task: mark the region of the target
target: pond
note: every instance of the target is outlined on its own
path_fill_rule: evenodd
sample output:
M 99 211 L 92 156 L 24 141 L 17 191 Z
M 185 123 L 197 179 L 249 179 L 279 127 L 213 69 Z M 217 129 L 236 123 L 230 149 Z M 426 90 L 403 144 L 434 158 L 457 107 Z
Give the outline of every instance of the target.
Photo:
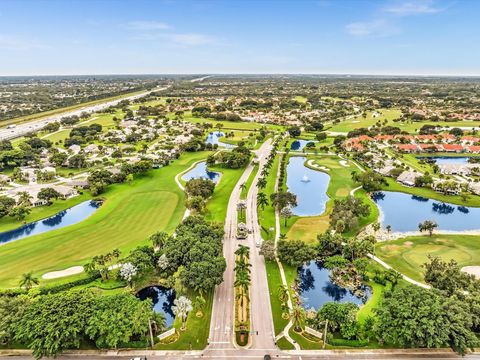
M 0 244 L 2 244 L 21 239 L 31 236 L 62 228 L 71 225 L 81 222 L 97 211 L 101 204 L 101 202 L 90 200 L 81 203 L 70 208 L 59 212 L 51 217 L 24 225 L 19 228 L 0 233 Z
M 221 146 L 227 148 L 233 148 L 236 146 L 234 145 L 225 143 L 220 141 L 219 139 L 226 135 L 222 132 L 218 131 L 214 132 L 211 132 L 209 133 L 205 142 L 213 145 L 218 144 L 216 145 Z
M 467 164 L 468 162 L 469 157 L 464 157 L 434 156 L 420 156 L 416 158 L 419 160 L 425 159 L 423 160 L 431 161 L 435 162 L 437 165 L 450 164 Z
M 197 178 L 202 178 L 211 180 L 216 183 L 219 181 L 220 177 L 220 173 L 216 172 L 209 171 L 207 167 L 206 162 L 200 162 L 196 164 L 194 168 L 182 175 L 181 179 L 185 181 L 192 180 L 190 179 Z
M 291 145 L 291 150 L 295 151 L 299 151 L 303 150 L 308 143 L 315 143 L 318 141 L 310 140 L 294 140 Z
M 329 199 L 327 192 L 330 176 L 325 173 L 307 168 L 304 164 L 306 157 L 290 157 L 287 167 L 287 184 L 288 190 L 297 195 L 297 207 L 292 209 L 294 214 L 300 216 L 313 216 L 320 215 L 325 211 L 326 203 Z
M 480 208 L 468 207 L 445 203 L 422 197 L 399 192 L 385 192 L 374 193 L 372 198 L 378 206 L 381 213 L 381 222 L 384 227 L 390 225 L 393 231 L 401 232 L 414 231 L 418 231 L 418 224 L 426 220 L 433 220 L 439 225 L 438 230 L 444 230 L 455 231 L 476 230 L 480 230 Z
M 305 309 L 313 308 L 317 310 L 328 302 L 352 302 L 360 306 L 366 303 L 372 294 L 371 288 L 365 285 L 362 288 L 364 295 L 360 297 L 355 295 L 353 292 L 332 282 L 330 278 L 330 270 L 323 268 L 320 262 L 311 261 L 299 269 L 299 294 L 302 299 L 302 304 Z
M 174 305 L 175 295 L 174 289 L 167 288 L 160 286 L 151 286 L 141 290 L 137 293 L 137 297 L 141 300 L 151 299 L 153 306 L 153 310 L 157 313 L 162 313 L 165 315 L 166 325 L 167 328 L 171 327 L 175 319 L 175 315 L 172 310 L 172 306 Z

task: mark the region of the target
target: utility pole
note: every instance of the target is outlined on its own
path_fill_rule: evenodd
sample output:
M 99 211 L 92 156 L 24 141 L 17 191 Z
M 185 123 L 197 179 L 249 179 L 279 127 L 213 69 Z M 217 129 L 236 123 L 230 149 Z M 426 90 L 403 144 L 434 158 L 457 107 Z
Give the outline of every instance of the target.
M 324 334 L 323 349 L 325 349 L 326 343 L 327 331 L 328 323 L 328 319 L 326 319 L 325 324 L 324 330 Z
M 151 344 L 152 349 L 154 346 L 154 341 L 152 329 L 152 324 L 150 319 L 148 319 L 149 329 Z

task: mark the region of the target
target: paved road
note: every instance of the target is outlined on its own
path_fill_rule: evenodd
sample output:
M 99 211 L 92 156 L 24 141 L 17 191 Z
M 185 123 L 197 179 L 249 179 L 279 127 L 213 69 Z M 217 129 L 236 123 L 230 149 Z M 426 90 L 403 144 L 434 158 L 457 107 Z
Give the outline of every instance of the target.
M 136 356 L 146 356 L 150 360 L 205 359 L 217 360 L 226 359 L 264 359 L 264 355 L 269 354 L 275 359 L 309 360 L 312 359 L 335 359 L 342 360 L 363 359 L 367 360 L 372 359 L 433 359 L 444 360 L 456 358 L 461 358 L 458 355 L 445 353 L 437 354 L 432 354 L 427 352 L 416 354 L 391 354 L 373 353 L 369 351 L 341 351 L 335 352 L 325 351 L 320 353 L 317 351 L 304 351 L 300 354 L 284 352 L 276 355 L 262 350 L 247 349 L 229 350 L 224 349 L 219 351 L 210 351 L 210 353 L 196 351 L 179 353 L 174 351 L 154 354 L 148 351 L 143 352 L 139 351 L 126 355 L 125 353 L 100 355 L 62 355 L 56 358 L 59 360 L 69 360 L 83 358 L 81 359 L 98 360 L 131 359 Z M 0 360 L 31 360 L 34 358 L 27 356 L 18 356 L 12 357 L 4 356 L 0 356 Z M 463 359 L 470 360 L 480 360 L 480 355 L 468 355 Z
M 267 158 L 272 149 L 271 140 L 269 140 L 258 150 L 257 155 L 259 166 L 259 170 L 249 190 L 246 201 L 247 205 L 246 216 L 246 226 L 253 231 L 249 235 L 247 239 L 250 249 L 251 275 L 252 281 L 250 295 L 252 331 L 252 349 L 276 349 L 272 315 L 264 257 L 259 254 L 259 246 L 262 240 L 257 211 L 257 199 L 258 189 L 256 185 L 261 175 L 260 174 L 267 161 Z
M 46 124 L 59 121 L 62 117 L 75 115 L 79 116 L 82 112 L 93 113 L 98 112 L 112 106 L 116 105 L 123 100 L 134 100 L 144 96 L 153 91 L 165 90 L 169 87 L 163 87 L 151 90 L 150 90 L 134 95 L 123 97 L 120 99 L 113 100 L 98 104 L 89 106 L 85 106 L 73 111 L 69 111 L 37 120 L 32 121 L 16 125 L 16 127 L 11 129 L 4 127 L 0 128 L 0 140 L 11 139 L 18 138 L 28 133 L 40 131 Z
M 253 165 L 249 164 L 240 178 L 232 192 L 228 203 L 224 229 L 225 233 L 223 250 L 227 265 L 224 275 L 224 280 L 215 290 L 209 338 L 209 344 L 206 353 L 221 356 L 226 355 L 229 349 L 235 349 L 234 342 L 234 272 L 235 260 L 234 253 L 240 242 L 236 239 L 237 221 L 237 205 L 240 199 L 240 184 L 247 181 L 253 169 Z M 260 295 L 264 297 L 268 300 L 268 287 L 265 289 L 256 289 L 257 275 L 261 276 L 256 259 L 252 268 L 252 293 L 256 291 L 262 291 Z M 265 340 L 265 336 L 269 336 L 263 328 L 263 324 L 258 324 L 259 334 L 258 342 L 254 340 L 255 347 L 268 345 L 266 348 L 273 349 L 273 340 L 269 342 Z M 255 152 L 258 158 L 263 160 L 270 153 L 271 142 L 267 141 Z M 251 307 L 254 313 L 258 311 L 264 313 L 268 320 L 269 317 L 270 334 L 271 336 L 271 311 L 259 308 L 257 304 L 256 307 Z M 249 240 L 251 243 L 255 241 L 252 235 Z M 250 212 L 251 221 L 254 221 Z M 250 247 L 256 249 L 254 244 Z M 249 196 L 254 196 L 250 191 Z M 255 328 L 257 328 L 257 323 L 254 324 Z

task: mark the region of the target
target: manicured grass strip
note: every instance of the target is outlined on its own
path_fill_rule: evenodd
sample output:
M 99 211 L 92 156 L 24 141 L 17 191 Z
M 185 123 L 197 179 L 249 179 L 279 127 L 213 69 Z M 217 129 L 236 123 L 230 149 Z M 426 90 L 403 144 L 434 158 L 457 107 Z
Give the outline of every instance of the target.
M 258 212 L 259 221 L 261 228 L 261 234 L 264 240 L 268 239 L 273 240 L 275 236 L 275 231 L 268 231 L 272 228 L 275 229 L 275 210 L 273 206 L 267 205 L 263 210 L 259 207 Z M 263 192 L 267 197 L 270 203 L 270 195 L 274 193 L 278 166 L 279 166 L 279 157 L 278 154 L 275 158 L 272 166 L 267 177 L 267 184 L 265 189 L 259 189 L 259 192 Z
M 432 199 L 443 202 L 450 203 L 457 205 L 467 206 L 474 207 L 480 207 L 480 196 L 471 195 L 464 201 L 461 196 L 457 195 L 445 195 L 428 188 L 408 187 L 402 185 L 390 178 L 386 178 L 388 185 L 383 187 L 383 190 L 388 191 L 396 191 L 419 196 Z
M 211 292 L 204 296 L 206 301 L 204 313 L 203 317 L 200 318 L 196 316 L 196 311 L 194 310 L 189 313 L 187 320 L 186 331 L 180 331 L 181 324 L 181 320 L 178 318 L 175 319 L 174 326 L 180 334 L 179 339 L 173 343 L 169 344 L 156 344 L 154 348 L 156 350 L 202 350 L 207 346 L 210 327 L 210 323 L 213 301 L 213 292 Z M 187 297 L 193 301 L 197 295 L 193 293 L 187 295 Z
M 267 276 L 272 313 L 274 324 L 275 335 L 278 335 L 285 327 L 288 323 L 289 320 L 282 317 L 282 310 L 281 303 L 278 297 L 278 291 L 279 287 L 282 283 L 280 271 L 276 262 L 274 261 L 267 261 L 265 265 L 266 265 Z
M 247 195 L 255 177 L 258 172 L 259 168 L 259 164 L 255 165 L 250 175 L 245 184 L 246 185 L 245 189 L 243 189 L 240 195 L 241 200 L 242 199 L 246 199 L 247 197 Z
M 480 236 L 468 235 L 434 235 L 432 237 L 426 236 L 419 236 L 403 238 L 398 240 L 379 243 L 376 246 L 376 255 L 398 271 L 417 281 L 423 281 L 423 272 L 421 265 L 429 261 L 427 255 L 438 256 L 445 261 L 456 260 L 460 266 L 476 265 L 480 265 Z
M 238 182 L 238 181 L 245 170 L 245 168 L 237 169 L 228 169 L 215 166 L 208 169 L 210 170 L 222 173 L 220 181 L 216 186 L 213 196 L 208 200 L 205 218 L 210 221 L 218 222 L 223 224 L 224 222 L 231 193 Z
M 293 345 L 293 344 L 290 343 L 285 337 L 281 337 L 277 342 L 276 344 L 279 349 L 284 350 L 293 350 L 295 349 Z
M 125 254 L 136 246 L 148 243 L 148 238 L 153 232 L 163 230 L 171 233 L 182 219 L 184 212 L 184 194 L 174 181 L 175 175 L 193 163 L 208 156 L 208 152 L 187 153 L 167 167 L 153 171 L 129 184 L 117 184 L 110 186 L 102 196 L 105 200 L 101 208 L 86 220 L 74 225 L 16 241 L 0 246 L 0 287 L 17 287 L 21 274 L 32 271 L 38 277 L 49 271 L 63 269 L 76 265 L 82 265 L 95 256 L 118 248 Z

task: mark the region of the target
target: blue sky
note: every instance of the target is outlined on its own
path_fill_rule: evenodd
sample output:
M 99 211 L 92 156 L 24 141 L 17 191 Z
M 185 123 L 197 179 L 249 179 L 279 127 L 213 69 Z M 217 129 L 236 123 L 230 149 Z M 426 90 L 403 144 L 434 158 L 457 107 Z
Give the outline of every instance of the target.
M 0 75 L 161 73 L 307 73 L 480 75 L 480 1 L 470 0 L 437 1 L 433 0 L 343 1 L 339 0 L 295 1 L 228 0 L 220 1 L 201 0 L 193 1 L 170 0 L 146 1 L 113 0 L 105 1 L 83 0 L 31 0 L 1 0 L 0 5 Z

